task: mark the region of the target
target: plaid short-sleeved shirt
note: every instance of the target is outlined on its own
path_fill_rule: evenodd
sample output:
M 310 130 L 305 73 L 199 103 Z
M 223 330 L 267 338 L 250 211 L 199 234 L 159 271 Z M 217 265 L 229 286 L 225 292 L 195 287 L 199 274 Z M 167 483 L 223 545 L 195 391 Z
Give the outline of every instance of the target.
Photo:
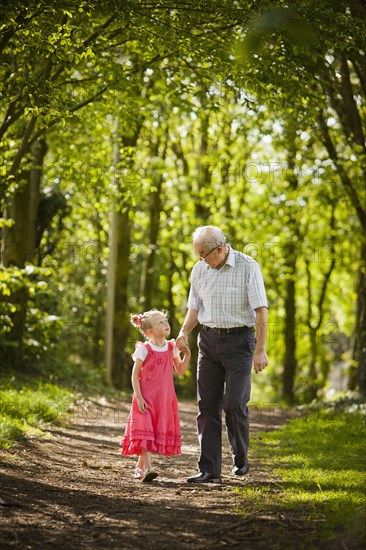
M 268 307 L 263 279 L 259 265 L 253 258 L 230 248 L 226 262 L 221 269 L 212 268 L 203 261 L 196 262 L 191 275 L 191 287 L 188 302 L 188 308 L 198 310 L 198 321 L 203 325 L 218 328 L 229 328 L 245 326 L 251 327 L 255 325 L 255 309 L 259 307 Z

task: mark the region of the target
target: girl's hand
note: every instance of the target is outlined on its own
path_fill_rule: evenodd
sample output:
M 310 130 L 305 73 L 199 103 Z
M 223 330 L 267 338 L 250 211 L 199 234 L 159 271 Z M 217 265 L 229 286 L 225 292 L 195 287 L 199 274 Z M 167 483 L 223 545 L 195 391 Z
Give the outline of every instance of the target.
M 186 355 L 190 356 L 191 354 L 191 352 L 189 346 L 186 344 L 182 344 L 180 350 L 180 351 Z
M 140 397 L 136 397 L 139 410 L 142 414 L 146 414 L 148 407 L 147 403 L 145 401 L 142 396 Z

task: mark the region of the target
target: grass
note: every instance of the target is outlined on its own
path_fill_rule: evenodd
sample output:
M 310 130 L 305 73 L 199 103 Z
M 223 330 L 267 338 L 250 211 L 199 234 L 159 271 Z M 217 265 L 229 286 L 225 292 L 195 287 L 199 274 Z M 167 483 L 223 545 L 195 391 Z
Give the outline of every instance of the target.
M 76 357 L 72 357 L 72 360 L 62 364 L 56 363 L 48 368 L 43 374 L 39 372 L 34 374 L 9 370 L 0 374 L 0 449 L 9 449 L 28 437 L 41 436 L 44 427 L 50 424 L 61 424 L 68 418 L 67 413 L 73 411 L 74 405 L 88 399 L 92 396 L 96 399 L 100 396 L 105 396 L 113 398 L 124 396 L 127 394 L 105 385 L 105 373 L 103 369 L 98 369 Z
M 257 435 L 252 447 L 252 456 L 257 456 L 271 471 L 274 481 L 266 484 L 255 484 L 239 490 L 239 503 L 239 508 L 244 515 L 262 519 L 261 535 L 269 536 L 268 529 L 272 531 L 273 541 L 271 548 L 299 549 L 338 548 L 363 548 L 366 536 L 365 526 L 366 504 L 365 486 L 366 488 L 365 416 L 358 413 L 339 412 L 331 411 L 320 411 L 292 421 L 281 430 Z M 291 540 L 288 539 L 291 528 L 299 534 Z
M 364 548 L 365 530 L 366 494 L 365 414 L 361 414 L 362 407 L 352 406 L 356 412 L 347 412 L 341 407 L 312 411 L 308 415 L 292 420 L 280 430 L 254 434 L 252 438 L 251 455 L 268 471 L 263 475 L 264 482 L 250 482 L 243 488 L 237 489 L 239 511 L 244 515 L 251 530 L 248 534 L 250 541 L 260 549 L 262 542 L 270 540 L 270 550 L 307 550 L 330 549 L 354 550 Z M 60 379 L 41 380 L 36 378 L 9 375 L 0 377 L 0 448 L 8 449 L 30 436 L 42 434 L 45 426 L 50 423 L 62 423 L 71 407 L 85 395 L 90 395 L 90 388 L 70 388 Z M 98 376 L 92 383 L 93 393 L 109 394 Z M 88 377 L 82 377 L 83 384 L 89 382 Z
M 14 446 L 17 441 L 22 441 L 28 436 L 42 434 L 42 428 L 51 423 L 61 423 L 65 414 L 78 397 L 70 390 L 55 384 L 33 380 L 18 382 L 14 378 L 2 379 L 0 394 L 0 448 L 8 449 Z

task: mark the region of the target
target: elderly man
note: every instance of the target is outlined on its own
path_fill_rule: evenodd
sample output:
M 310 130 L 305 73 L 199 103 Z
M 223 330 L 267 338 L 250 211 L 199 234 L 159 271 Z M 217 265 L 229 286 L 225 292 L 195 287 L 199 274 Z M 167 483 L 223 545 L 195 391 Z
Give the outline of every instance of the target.
M 197 373 L 199 413 L 197 417 L 197 427 L 201 450 L 198 474 L 191 477 L 186 481 L 197 483 L 221 482 L 222 426 L 222 407 L 226 415 L 227 434 L 233 457 L 232 474 L 240 476 L 245 475 L 250 471 L 247 457 L 249 444 L 249 418 L 247 404 L 250 397 L 252 365 L 257 374 L 267 366 L 266 341 L 268 317 L 267 303 L 262 275 L 257 262 L 250 257 L 233 249 L 228 245 L 221 229 L 214 226 L 204 226 L 197 229 L 193 236 L 193 247 L 199 258 L 192 271 L 187 313 L 177 340 L 178 347 L 188 344 L 188 335 L 199 322 L 202 326 L 198 340 L 198 364 Z

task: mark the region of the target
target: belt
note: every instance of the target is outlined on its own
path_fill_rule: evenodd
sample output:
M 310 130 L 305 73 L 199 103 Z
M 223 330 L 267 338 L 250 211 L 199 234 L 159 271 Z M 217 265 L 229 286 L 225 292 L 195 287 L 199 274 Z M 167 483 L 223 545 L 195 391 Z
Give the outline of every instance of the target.
M 214 332 L 220 334 L 241 334 L 243 333 L 254 329 L 254 327 L 250 327 L 244 326 L 240 327 L 224 328 L 220 328 L 204 326 L 203 325 L 202 330 L 206 332 Z

